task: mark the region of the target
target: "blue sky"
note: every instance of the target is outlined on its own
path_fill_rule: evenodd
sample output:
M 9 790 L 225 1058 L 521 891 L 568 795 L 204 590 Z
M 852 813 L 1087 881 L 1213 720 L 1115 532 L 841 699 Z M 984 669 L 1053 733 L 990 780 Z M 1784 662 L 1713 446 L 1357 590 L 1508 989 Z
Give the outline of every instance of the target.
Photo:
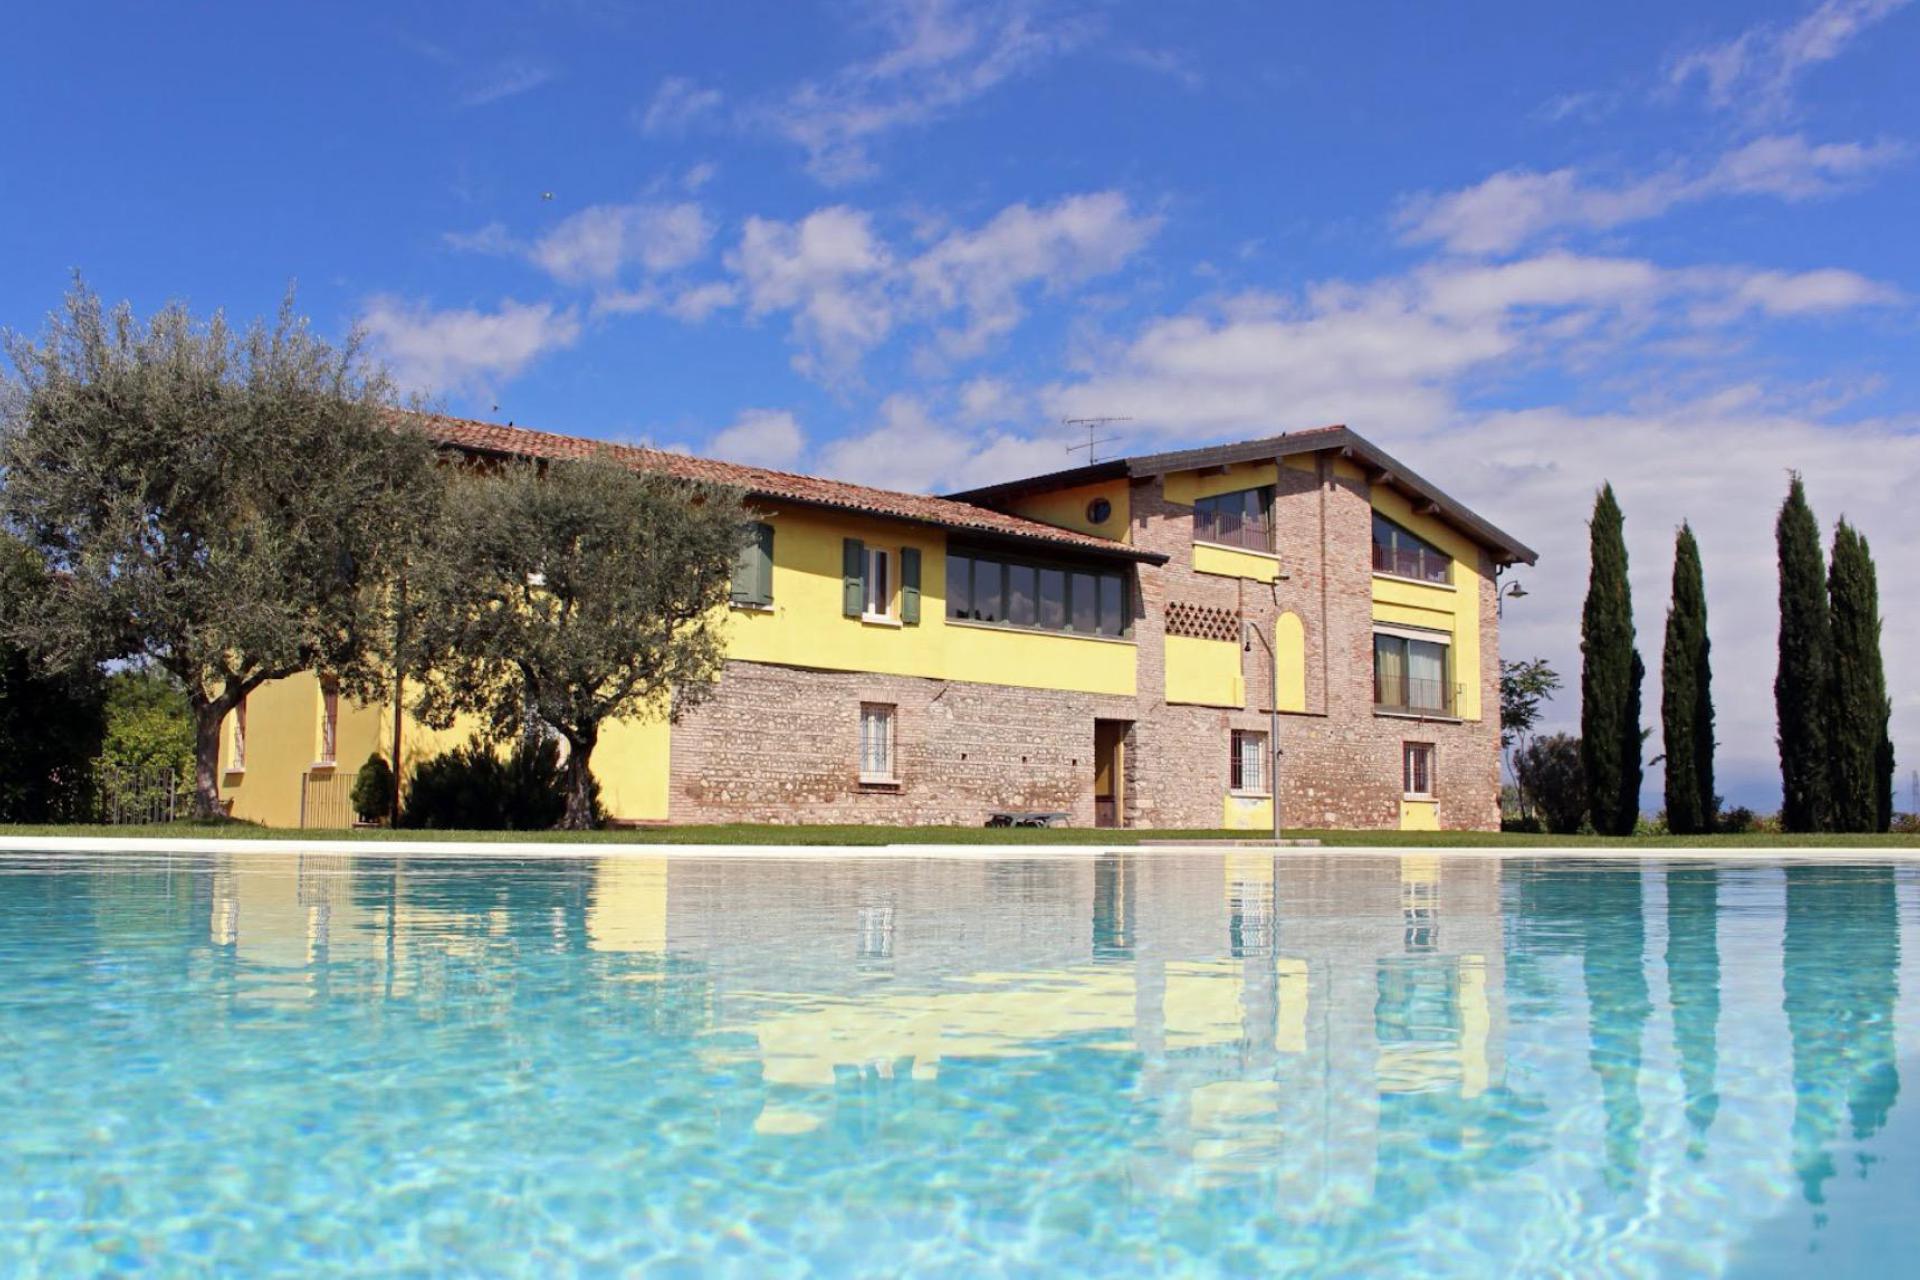
M 297 281 L 300 306 L 331 334 L 359 325 L 399 378 L 452 411 L 569 432 L 680 447 L 906 488 L 953 487 L 1067 464 L 1062 416 L 1129 414 L 1127 448 L 1150 449 L 1344 421 L 1542 550 L 1503 646 L 1577 672 L 1586 511 L 1596 484 L 1611 477 L 1628 515 L 1642 647 L 1656 673 L 1674 526 L 1687 517 L 1703 537 L 1719 672 L 1723 779 L 1730 799 L 1773 803 L 1771 517 L 1790 467 L 1803 471 L 1823 520 L 1846 514 L 1872 538 L 1881 565 L 1903 782 L 1920 760 L 1920 688 L 1896 659 L 1920 646 L 1920 606 L 1901 597 L 1920 530 L 1920 374 L 1913 370 L 1920 274 L 1920 5 L 1894 0 L 1686 5 L 941 3 L 937 0 L 692 6 L 578 2 L 398 6 L 35 5 L 14 14 L 0 56 L 0 324 L 32 331 L 79 267 L 106 296 L 257 315 Z

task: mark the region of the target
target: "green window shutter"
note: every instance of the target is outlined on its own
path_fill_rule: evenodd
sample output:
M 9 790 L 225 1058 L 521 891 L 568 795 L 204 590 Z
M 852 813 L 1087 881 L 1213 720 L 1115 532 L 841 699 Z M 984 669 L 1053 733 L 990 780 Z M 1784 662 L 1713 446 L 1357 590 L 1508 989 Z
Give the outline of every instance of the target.
M 754 562 L 757 544 L 757 536 L 747 542 L 737 553 L 732 577 L 730 594 L 733 602 L 737 604 L 751 603 L 754 579 Z
M 771 606 L 773 599 L 774 526 L 764 522 L 756 525 L 754 549 L 756 553 L 756 559 L 753 585 L 755 596 L 754 602 L 764 607 Z
M 860 539 L 847 538 L 843 540 L 843 613 L 849 617 L 859 617 L 863 613 L 865 592 L 865 545 Z
M 904 624 L 915 625 L 920 623 L 921 603 L 920 577 L 921 553 L 917 548 L 903 547 L 900 552 L 901 574 L 901 619 Z

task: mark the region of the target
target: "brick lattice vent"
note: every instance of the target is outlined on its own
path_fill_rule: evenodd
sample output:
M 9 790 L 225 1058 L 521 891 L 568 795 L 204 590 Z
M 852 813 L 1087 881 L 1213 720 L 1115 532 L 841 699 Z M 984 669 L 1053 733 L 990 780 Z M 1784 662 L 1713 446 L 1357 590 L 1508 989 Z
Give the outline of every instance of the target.
M 1237 611 L 1222 607 L 1205 606 L 1180 602 L 1170 602 L 1166 608 L 1165 630 L 1168 635 L 1237 642 L 1241 635 L 1241 616 Z

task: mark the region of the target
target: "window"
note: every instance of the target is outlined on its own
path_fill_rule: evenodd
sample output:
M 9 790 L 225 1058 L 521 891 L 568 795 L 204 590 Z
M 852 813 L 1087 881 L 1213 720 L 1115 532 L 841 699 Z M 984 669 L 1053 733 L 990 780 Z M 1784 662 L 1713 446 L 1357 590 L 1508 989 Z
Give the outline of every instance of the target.
M 1268 735 L 1260 731 L 1233 730 L 1231 734 L 1230 761 L 1230 791 L 1237 793 L 1264 794 L 1268 792 L 1267 777 L 1267 757 Z
M 322 682 L 321 689 L 322 707 L 319 752 L 315 762 L 324 765 L 336 764 L 339 705 L 339 687 L 337 681 L 329 679 Z
M 1408 633 L 1377 631 L 1374 638 L 1374 692 L 1376 708 L 1412 714 L 1452 715 L 1453 708 L 1452 685 L 1448 678 L 1448 638 L 1437 634 L 1430 638 Z
M 771 608 L 773 590 L 772 577 L 774 530 L 770 523 L 756 522 L 749 526 L 749 539 L 739 552 L 732 581 L 731 598 L 733 605 L 750 608 Z
M 1451 578 L 1451 558 L 1432 545 L 1376 512 L 1372 519 L 1373 568 L 1375 572 L 1437 583 L 1448 583 Z
M 230 758 L 228 768 L 231 772 L 245 770 L 246 748 L 246 728 L 247 706 L 244 697 L 234 708 Z
M 1403 788 L 1406 799 L 1432 799 L 1434 795 L 1434 775 L 1433 770 L 1435 749 L 1432 743 L 1408 742 L 1403 744 Z
M 952 551 L 947 558 L 947 588 L 948 618 L 957 621 L 992 623 L 1077 634 L 1122 637 L 1130 633 L 1126 579 L 1122 574 L 998 558 L 965 551 Z
M 909 546 L 899 548 L 895 575 L 896 560 L 892 550 L 867 546 L 861 539 L 843 538 L 843 612 L 846 617 L 892 623 L 897 619 L 902 625 L 913 626 L 920 624 L 920 549 Z
M 862 782 L 890 783 L 896 781 L 894 769 L 895 721 L 896 709 L 893 705 L 862 703 L 860 711 L 859 777 Z
M 891 615 L 891 595 L 889 578 L 890 556 L 886 549 L 868 548 L 865 578 L 864 614 L 869 617 L 883 618 Z
M 1272 527 L 1273 486 L 1265 486 L 1198 499 L 1194 505 L 1193 539 L 1264 552 L 1274 551 Z
M 1089 523 L 1096 525 L 1104 524 L 1112 515 L 1112 504 L 1107 498 L 1095 498 L 1089 502 L 1086 508 L 1086 517 Z

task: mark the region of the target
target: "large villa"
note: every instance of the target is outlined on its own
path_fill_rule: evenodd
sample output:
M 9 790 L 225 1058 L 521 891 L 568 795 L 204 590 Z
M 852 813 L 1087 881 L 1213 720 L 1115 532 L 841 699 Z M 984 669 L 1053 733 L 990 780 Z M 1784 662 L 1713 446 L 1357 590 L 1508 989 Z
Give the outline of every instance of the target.
M 1498 824 L 1498 575 L 1535 553 L 1348 429 L 1333 426 L 1233 444 L 1111 460 L 937 498 L 499 425 L 432 417 L 428 429 L 445 448 L 475 457 L 566 458 L 606 450 L 634 467 L 732 484 L 747 491 L 759 522 L 735 578 L 724 675 L 712 698 L 670 722 L 665 715 L 621 724 L 605 734 L 593 760 L 608 820 L 625 823 L 798 822 L 976 825 L 1046 819 L 1081 826 L 1268 829 L 1276 787 L 1289 827 L 1494 830 Z M 370 753 L 392 754 L 396 729 L 390 708 L 353 705 L 317 673 L 262 686 L 230 720 L 222 736 L 222 789 L 234 815 L 276 826 L 346 826 L 353 773 Z M 404 720 L 397 730 L 407 767 L 466 738 Z M 1278 724 L 1279 770 L 1269 738 Z

